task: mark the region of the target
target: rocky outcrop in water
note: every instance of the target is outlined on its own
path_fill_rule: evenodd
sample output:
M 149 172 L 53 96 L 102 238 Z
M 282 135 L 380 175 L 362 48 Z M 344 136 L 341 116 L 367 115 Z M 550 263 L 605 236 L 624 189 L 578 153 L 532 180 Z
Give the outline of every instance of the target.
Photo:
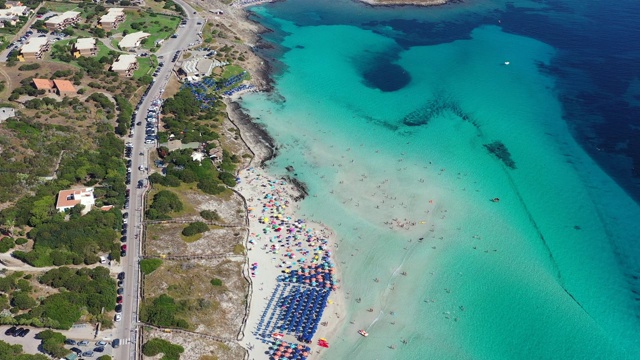
M 500 141 L 495 141 L 488 144 L 483 145 L 488 151 L 499 159 L 508 167 L 512 169 L 516 169 L 516 165 L 512 158 L 510 153 L 504 144 Z

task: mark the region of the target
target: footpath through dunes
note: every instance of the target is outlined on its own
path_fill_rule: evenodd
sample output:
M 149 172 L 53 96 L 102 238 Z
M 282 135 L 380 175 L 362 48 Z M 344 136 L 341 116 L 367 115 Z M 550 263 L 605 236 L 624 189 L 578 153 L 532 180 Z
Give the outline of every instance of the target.
M 244 200 L 234 192 L 229 190 L 218 196 L 205 195 L 193 186 L 184 183 L 178 187 L 165 187 L 155 185 L 148 195 L 150 199 L 161 190 L 172 191 L 184 205 L 179 212 L 169 214 L 172 219 L 164 220 L 146 220 L 145 227 L 141 267 L 143 274 L 142 282 L 143 296 L 140 318 L 142 322 L 157 327 L 144 333 L 143 337 L 166 339 L 185 348 L 181 358 L 198 360 L 206 355 L 218 358 L 243 358 L 245 351 L 236 340 L 246 317 L 249 285 L 244 273 L 246 261 L 245 249 L 243 245 L 246 234 Z M 173 311 L 173 317 L 160 319 L 151 314 L 169 302 Z M 185 229 L 195 223 L 207 224 L 204 232 L 185 235 Z

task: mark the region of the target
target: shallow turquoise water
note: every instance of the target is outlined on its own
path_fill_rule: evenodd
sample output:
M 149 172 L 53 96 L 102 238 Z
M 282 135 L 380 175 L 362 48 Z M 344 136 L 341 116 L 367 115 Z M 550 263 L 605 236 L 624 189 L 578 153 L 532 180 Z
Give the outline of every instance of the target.
M 584 153 L 569 134 L 555 88 L 555 80 L 540 69 L 558 54 L 551 46 L 529 38 L 505 33 L 496 25 L 477 26 L 468 38 L 426 46 L 401 47 L 383 32 L 343 24 L 302 25 L 275 18 L 266 7 L 256 10 L 267 24 L 278 27 L 284 71 L 276 76 L 275 93 L 246 96 L 241 105 L 264 125 L 280 146 L 279 156 L 269 164 L 271 173 L 284 175 L 286 166 L 293 165 L 297 177 L 308 184 L 312 195 L 301 203 L 301 212 L 336 229 L 341 242 L 337 254 L 343 288 L 348 292 L 349 316 L 323 357 L 327 359 L 355 358 L 360 359 L 463 359 L 528 358 L 535 359 L 636 358 L 639 353 L 637 307 L 625 278 L 623 249 L 638 249 L 638 245 L 626 242 L 639 236 L 633 230 L 640 213 L 638 205 Z M 388 93 L 369 86 L 362 74 L 387 55 L 408 74 L 410 82 L 399 90 Z M 498 140 L 506 145 L 517 167 L 512 170 L 485 149 L 484 145 Z M 417 111 L 423 126 L 406 126 L 402 118 Z M 356 334 L 358 328 L 367 328 L 371 335 L 365 339 Z M 415 224 L 404 228 L 389 225 L 396 222 Z

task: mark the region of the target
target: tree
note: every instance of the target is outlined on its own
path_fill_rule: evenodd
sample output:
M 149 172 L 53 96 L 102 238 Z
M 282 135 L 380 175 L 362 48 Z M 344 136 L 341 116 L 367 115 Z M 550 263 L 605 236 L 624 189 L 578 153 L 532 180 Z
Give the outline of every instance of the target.
M 217 212 L 216 210 L 203 210 L 200 212 L 200 216 L 206 220 L 213 221 L 221 221 L 221 217 L 220 216 Z
M 182 235 L 186 236 L 190 236 L 201 233 L 205 232 L 210 229 L 209 228 L 205 223 L 201 222 L 197 221 L 199 222 L 195 222 L 191 223 L 185 227 L 182 231 Z
M 21 310 L 25 310 L 30 309 L 36 306 L 37 304 L 36 300 L 29 296 L 29 294 L 21 291 L 19 292 L 14 292 L 11 303 L 14 306 Z
M 66 338 L 63 334 L 49 330 L 45 330 L 35 335 L 36 339 L 41 339 L 41 346 L 43 350 L 51 355 L 56 358 L 62 358 L 69 354 L 69 350 L 64 348 L 64 342 Z

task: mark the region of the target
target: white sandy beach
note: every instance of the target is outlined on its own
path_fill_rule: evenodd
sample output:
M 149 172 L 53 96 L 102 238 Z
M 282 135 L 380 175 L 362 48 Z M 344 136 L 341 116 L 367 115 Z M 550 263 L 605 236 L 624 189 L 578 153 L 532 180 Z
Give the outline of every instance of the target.
M 293 198 L 298 195 L 295 187 L 280 180 L 270 177 L 263 168 L 248 168 L 240 172 L 241 183 L 236 188 L 246 198 L 249 209 L 249 238 L 248 249 L 249 265 L 258 264 L 255 271 L 250 268 L 246 270 L 252 282 L 252 293 L 249 314 L 245 330 L 245 337 L 242 343 L 249 351 L 249 359 L 257 359 L 264 358 L 269 345 L 262 342 L 254 335 L 261 317 L 277 284 L 277 276 L 282 274 L 283 268 L 279 267 L 285 261 L 291 262 L 289 258 L 284 257 L 285 251 L 269 251 L 272 244 L 264 232 L 266 225 L 258 221 L 265 215 L 261 214 L 265 196 L 278 196 L 282 203 L 288 202 L 289 206 L 283 207 L 282 216 L 293 221 L 299 219 L 294 212 L 295 204 Z M 324 349 L 316 344 L 319 338 L 326 338 L 331 345 L 331 336 L 345 318 L 345 306 L 343 293 L 338 284 L 337 290 L 331 292 L 325 314 L 322 318 L 316 334 L 313 338 L 314 342 L 308 345 L 311 347 L 310 359 L 315 358 Z M 321 238 L 327 239 L 332 248 L 335 243 L 335 233 L 319 224 L 306 222 L 307 227 L 312 229 Z M 287 335 L 282 339 L 288 342 L 299 343 L 293 336 Z M 308 258 L 304 263 L 310 263 Z

